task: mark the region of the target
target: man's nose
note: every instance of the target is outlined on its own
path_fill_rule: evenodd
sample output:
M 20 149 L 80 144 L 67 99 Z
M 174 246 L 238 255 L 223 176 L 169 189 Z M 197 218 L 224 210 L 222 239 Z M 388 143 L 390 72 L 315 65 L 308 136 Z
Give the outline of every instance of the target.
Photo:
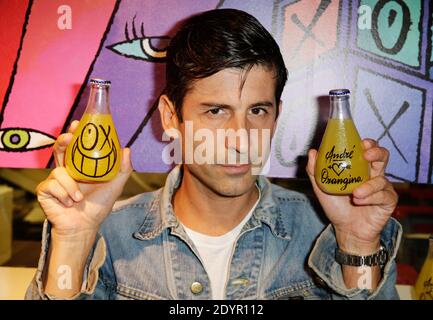
M 226 137 L 226 147 L 231 149 L 235 149 L 239 153 L 248 153 L 249 146 L 248 137 L 248 123 L 245 115 L 241 114 L 235 114 L 228 123 L 226 127 L 227 132 Z

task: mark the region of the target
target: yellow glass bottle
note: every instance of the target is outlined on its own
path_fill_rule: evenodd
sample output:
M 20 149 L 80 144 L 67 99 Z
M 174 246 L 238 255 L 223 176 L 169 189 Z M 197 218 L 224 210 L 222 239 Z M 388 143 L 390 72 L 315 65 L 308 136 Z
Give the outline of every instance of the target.
M 363 149 L 360 137 L 355 126 L 350 113 L 350 102 L 349 104 L 350 91 L 346 89 L 338 89 L 329 91 L 330 99 L 330 114 L 325 132 L 320 146 L 318 152 L 315 170 L 315 179 L 321 190 L 329 194 L 342 195 L 351 194 L 355 188 L 369 179 L 369 165 L 363 156 Z
M 98 79 L 91 79 L 90 84 L 91 88 L 88 103 L 85 111 L 74 134 L 71 142 L 66 149 L 65 160 L 65 166 L 69 175 L 78 181 L 89 182 L 104 182 L 113 179 L 117 174 L 120 168 L 120 146 L 118 137 L 110 111 L 109 104 L 109 93 L 110 81 Z
M 431 235 L 429 239 L 429 247 L 427 256 L 417 280 L 415 287 L 415 293 L 416 299 L 421 300 L 433 300 L 433 235 Z

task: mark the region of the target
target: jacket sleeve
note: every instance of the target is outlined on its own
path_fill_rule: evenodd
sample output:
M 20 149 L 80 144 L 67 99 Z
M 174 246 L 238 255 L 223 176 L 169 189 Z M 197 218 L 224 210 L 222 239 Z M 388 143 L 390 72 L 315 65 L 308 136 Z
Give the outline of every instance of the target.
M 114 285 L 105 279 L 113 279 L 110 275 L 112 268 L 108 258 L 106 259 L 107 252 L 104 238 L 98 233 L 95 243 L 87 260 L 80 292 L 66 300 L 92 300 L 90 299 L 100 300 L 109 299 L 114 289 Z M 46 267 L 46 261 L 49 249 L 50 241 L 50 225 L 48 221 L 45 221 L 43 229 L 42 240 L 42 248 L 36 273 L 27 290 L 25 300 L 56 300 L 59 299 L 44 292 L 43 283 L 43 272 Z
M 391 218 L 386 225 L 381 234 L 381 241 L 386 246 L 389 256 L 388 261 L 384 267 L 381 280 L 377 287 L 374 291 L 359 288 L 347 289 L 345 285 L 341 266 L 335 259 L 335 252 L 337 244 L 333 227 L 331 224 L 321 233 L 317 240 L 309 257 L 308 264 L 321 279 L 325 281 L 327 285 L 332 291 L 332 299 L 368 300 L 372 299 L 383 300 L 400 299 L 395 287 L 397 274 L 395 259 L 401 239 L 402 233 L 402 227 L 395 219 Z

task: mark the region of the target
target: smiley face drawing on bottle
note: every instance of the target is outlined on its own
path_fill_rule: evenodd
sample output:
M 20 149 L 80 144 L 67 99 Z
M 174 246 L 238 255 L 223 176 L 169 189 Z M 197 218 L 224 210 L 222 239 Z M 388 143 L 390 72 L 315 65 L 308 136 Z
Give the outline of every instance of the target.
M 102 124 L 97 125 L 93 123 L 87 123 L 84 127 L 80 135 L 75 142 L 72 151 L 72 161 L 74 166 L 80 173 L 90 177 L 101 177 L 109 173 L 113 168 L 116 161 L 116 148 L 113 139 L 110 139 L 111 126 L 107 126 L 105 129 Z
M 120 148 L 115 129 L 111 116 L 106 114 L 85 114 L 78 127 L 71 143 L 72 147 L 68 149 L 66 159 L 72 162 L 67 165 L 68 173 L 77 180 L 106 181 L 110 180 L 116 175 L 119 168 Z

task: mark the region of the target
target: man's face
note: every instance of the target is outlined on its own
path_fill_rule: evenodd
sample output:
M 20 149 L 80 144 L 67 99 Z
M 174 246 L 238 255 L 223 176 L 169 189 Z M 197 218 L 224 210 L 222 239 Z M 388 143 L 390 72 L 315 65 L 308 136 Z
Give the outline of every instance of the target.
M 185 96 L 182 111 L 183 120 L 179 128 L 182 135 L 183 153 L 183 161 L 194 179 L 216 193 L 223 196 L 239 196 L 249 191 L 253 186 L 259 170 L 268 157 L 270 146 L 270 139 L 274 130 L 276 114 L 278 106 L 275 100 L 275 79 L 273 70 L 260 66 L 254 66 L 248 72 L 238 69 L 225 69 L 213 75 L 195 82 Z M 194 147 L 188 148 L 188 143 Z

